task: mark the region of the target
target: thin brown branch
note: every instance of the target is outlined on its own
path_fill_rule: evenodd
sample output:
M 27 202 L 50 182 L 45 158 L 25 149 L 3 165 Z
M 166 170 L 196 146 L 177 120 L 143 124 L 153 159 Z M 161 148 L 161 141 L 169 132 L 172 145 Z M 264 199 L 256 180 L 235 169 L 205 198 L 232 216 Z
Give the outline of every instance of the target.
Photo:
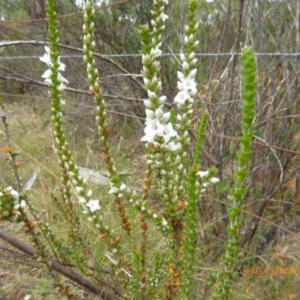
M 100 295 L 101 299 L 112 300 L 116 300 L 117 298 L 110 294 L 103 288 L 96 286 L 92 283 L 83 277 L 66 267 L 61 264 L 55 260 L 50 260 L 50 265 L 53 270 L 57 272 L 79 285 L 87 290 L 93 294 Z M 15 248 L 28 255 L 34 258 L 36 250 L 20 241 L 3 230 L 0 229 L 0 238 Z

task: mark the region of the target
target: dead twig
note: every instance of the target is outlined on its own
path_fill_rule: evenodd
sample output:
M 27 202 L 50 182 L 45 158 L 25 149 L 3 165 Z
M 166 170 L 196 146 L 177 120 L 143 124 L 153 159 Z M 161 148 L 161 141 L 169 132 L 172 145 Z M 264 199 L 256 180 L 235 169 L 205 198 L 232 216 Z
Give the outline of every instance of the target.
M 52 269 L 57 272 L 74 282 L 93 294 L 100 295 L 101 299 L 111 300 L 115 300 L 120 297 L 116 297 L 107 292 L 105 288 L 103 288 L 96 286 L 88 280 L 83 277 L 75 272 L 64 266 L 55 260 L 50 259 L 50 264 Z M 36 250 L 29 246 L 25 244 L 5 231 L 0 229 L 0 239 L 1 239 L 15 248 L 28 255 L 34 258 Z

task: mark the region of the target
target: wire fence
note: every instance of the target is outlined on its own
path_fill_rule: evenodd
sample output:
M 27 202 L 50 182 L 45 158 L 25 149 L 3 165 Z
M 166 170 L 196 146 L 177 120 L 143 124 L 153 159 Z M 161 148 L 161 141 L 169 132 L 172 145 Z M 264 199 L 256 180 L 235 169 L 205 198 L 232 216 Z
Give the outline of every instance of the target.
M 263 53 L 264 52 L 259 52 L 254 54 L 257 56 L 274 57 L 298 57 L 300 56 L 300 52 L 298 53 L 280 52 L 269 52 Z M 242 54 L 239 52 L 227 52 L 225 53 L 196 53 L 195 56 L 202 57 L 211 57 L 232 56 L 239 56 Z M 129 54 L 123 53 L 125 54 L 101 54 L 101 56 L 108 58 L 129 57 L 141 57 L 142 55 L 143 54 L 135 53 Z M 41 56 L 36 55 L 32 55 L 30 56 L 0 56 L 0 60 L 4 60 L 25 59 L 37 59 L 41 57 Z M 61 55 L 61 58 L 83 58 L 83 55 L 70 54 L 68 55 Z M 165 57 L 174 57 L 174 56 L 178 57 L 181 55 L 178 53 L 164 53 L 160 56 Z

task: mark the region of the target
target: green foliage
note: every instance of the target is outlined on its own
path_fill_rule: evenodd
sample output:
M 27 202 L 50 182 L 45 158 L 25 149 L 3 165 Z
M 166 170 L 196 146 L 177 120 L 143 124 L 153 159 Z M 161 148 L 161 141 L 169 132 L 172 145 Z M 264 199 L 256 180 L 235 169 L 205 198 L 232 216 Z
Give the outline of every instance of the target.
M 65 131 L 63 115 L 66 111 L 62 97 L 66 81 L 61 75 L 62 67 L 58 45 L 59 39 L 64 42 L 63 30 L 73 29 L 71 36 L 79 31 L 78 19 L 61 19 L 61 31 L 58 27 L 53 0 L 48 1 L 49 38 L 50 46 L 47 61 L 50 72 L 46 77 L 51 99 L 51 117 L 55 148 L 59 162 L 60 172 L 48 198 L 53 210 L 52 224 L 48 224 L 35 208 L 29 196 L 7 188 L 0 188 L 0 215 L 3 220 L 24 223 L 43 262 L 48 262 L 51 256 L 55 256 L 62 262 L 69 265 L 79 274 L 89 279 L 95 287 L 101 282 L 107 282 L 114 292 L 125 299 L 198 299 L 200 289 L 210 290 L 217 281 L 216 299 L 228 299 L 231 294 L 231 283 L 235 277 L 234 268 L 238 259 L 241 227 L 248 219 L 241 218 L 247 198 L 246 193 L 260 197 L 264 187 L 255 188 L 246 183 L 252 157 L 251 148 L 255 110 L 255 59 L 251 48 L 244 48 L 241 62 L 243 70 L 242 115 L 241 126 L 232 126 L 232 118 L 241 114 L 233 104 L 218 103 L 218 96 L 227 97 L 227 90 L 222 85 L 226 77 L 217 74 L 224 63 L 232 78 L 230 99 L 236 98 L 233 89 L 239 86 L 234 63 L 231 71 L 231 61 L 216 56 L 214 64 L 207 58 L 198 59 L 196 53 L 205 51 L 216 52 L 232 49 L 232 43 L 235 38 L 234 24 L 238 22 L 238 3 L 232 3 L 233 15 L 228 16 L 229 29 L 224 27 L 224 39 L 220 48 L 214 47 L 215 33 L 227 23 L 225 13 L 227 1 L 218 1 L 221 8 L 217 13 L 218 5 L 199 1 L 186 1 L 183 8 L 182 1 L 175 0 L 166 7 L 166 1 L 142 1 L 134 5 L 126 4 L 103 10 L 95 10 L 93 1 L 85 1 L 83 35 L 84 46 L 83 51 L 86 70 L 90 96 L 95 101 L 96 131 L 100 140 L 101 165 L 107 166 L 110 188 L 92 193 L 80 176 Z M 95 53 L 102 50 L 106 53 L 142 53 L 142 65 L 134 59 L 116 58 L 117 62 L 133 74 L 143 73 L 145 88 L 140 90 L 146 108 L 146 127 L 143 139 L 146 143 L 146 160 L 141 168 L 145 169 L 145 176 L 140 188 L 133 188 L 119 171 L 114 159 L 119 153 L 111 142 L 112 135 L 108 125 L 106 98 L 99 84 L 105 76 L 97 67 L 102 66 L 103 60 L 96 62 Z M 210 227 L 219 226 L 217 219 L 211 218 L 209 208 L 213 207 L 219 220 L 219 200 L 229 206 L 227 214 L 223 214 L 222 219 L 229 218 L 225 250 L 220 246 L 225 236 L 213 235 L 221 242 L 207 243 Z M 11 168 L 16 171 L 14 159 L 19 158 L 19 152 L 9 146 L 3 150 L 9 159 Z M 223 166 L 231 162 L 237 143 L 241 146 L 232 165 L 233 184 L 228 170 L 222 174 Z M 85 156 L 96 156 L 97 151 L 90 146 L 90 139 L 86 138 L 88 154 L 80 153 L 85 163 L 93 164 Z M 211 131 L 224 133 L 221 142 L 205 137 L 208 125 Z M 219 254 L 223 254 L 225 270 L 217 280 L 215 265 L 219 265 Z M 182 52 L 179 58 L 167 59 L 161 55 L 164 51 Z M 211 159 L 218 170 L 210 168 L 206 171 L 201 170 L 207 163 L 207 148 Z M 233 136 L 239 132 L 243 135 L 236 141 L 226 144 L 226 134 Z M 276 109 L 280 107 L 285 96 L 284 89 L 278 91 Z M 208 261 L 213 276 L 207 276 L 206 269 L 197 270 Z M 293 138 L 288 130 L 281 130 L 284 141 Z M 219 199 L 208 188 L 211 183 L 217 183 L 216 189 Z M 204 86 L 209 75 L 214 81 L 213 88 Z M 286 202 L 294 195 L 291 191 L 286 191 L 283 195 Z M 128 121 L 125 138 L 129 139 L 132 124 Z M 22 209 L 23 201 L 27 203 L 31 221 L 27 217 L 28 212 Z M 201 14 L 215 14 L 211 22 Z M 206 217 L 208 224 L 199 219 L 198 212 Z M 277 163 L 277 156 L 270 154 L 272 164 Z M 220 181 L 214 177 L 217 172 L 224 178 Z M 204 90 L 199 101 L 198 87 Z M 203 284 L 196 282 L 205 273 Z M 289 126 L 294 126 L 293 120 L 287 120 Z M 271 221 L 274 214 L 265 214 Z M 167 23 L 165 13 L 169 13 L 170 19 Z M 81 119 L 80 127 L 87 126 Z M 194 141 L 190 135 L 195 129 Z M 209 252 L 215 252 L 212 260 Z M 270 84 L 267 79 L 264 89 Z M 267 225 L 262 233 L 267 234 Z M 201 43 L 196 42 L 200 34 Z M 142 182 L 138 177 L 135 184 Z M 73 12 L 77 5 L 73 2 Z M 196 20 L 200 20 L 199 30 Z M 230 114 L 230 122 L 225 121 Z M 177 97 L 180 92 L 183 98 Z M 294 112 L 290 107 L 289 114 Z M 260 136 L 265 134 L 261 129 Z
M 228 208 L 228 214 L 230 222 L 227 228 L 228 239 L 225 244 L 225 254 L 223 254 L 224 269 L 220 277 L 216 294 L 215 294 L 214 299 L 229 299 L 230 285 L 234 277 L 234 269 L 237 262 L 237 257 L 239 250 L 239 243 L 240 241 L 239 230 L 241 222 L 241 215 L 243 198 L 247 189 L 245 181 L 250 167 L 251 145 L 251 141 L 254 135 L 254 131 L 252 126 L 255 115 L 255 95 L 256 91 L 255 84 L 255 76 L 256 72 L 255 61 L 255 57 L 252 48 L 246 46 L 242 51 L 241 64 L 242 62 L 242 83 L 243 87 L 242 100 L 242 119 L 241 123 L 242 131 L 242 136 L 240 139 L 240 148 L 237 153 L 238 169 L 235 173 L 234 180 L 234 188 L 230 191 L 233 200 L 230 208 Z

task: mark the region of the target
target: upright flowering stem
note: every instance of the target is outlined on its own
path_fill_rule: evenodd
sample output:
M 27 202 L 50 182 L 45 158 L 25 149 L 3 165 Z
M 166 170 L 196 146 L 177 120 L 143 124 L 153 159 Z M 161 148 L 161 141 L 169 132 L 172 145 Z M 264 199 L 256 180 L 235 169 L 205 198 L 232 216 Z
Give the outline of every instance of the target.
M 59 162 L 62 172 L 62 179 L 61 192 L 66 208 L 67 208 L 66 213 L 69 229 L 69 235 L 73 243 L 73 246 L 78 250 L 74 252 L 77 262 L 83 271 L 86 267 L 86 261 L 81 249 L 79 249 L 82 245 L 80 234 L 80 222 L 76 212 L 75 211 L 73 202 L 71 199 L 71 185 L 72 173 L 78 173 L 64 133 L 62 111 L 61 106 L 63 102 L 62 97 L 62 92 L 65 88 L 64 83 L 69 83 L 60 73 L 60 71 L 64 71 L 65 65 L 61 63 L 58 48 L 59 36 L 58 25 L 56 17 L 56 6 L 54 0 L 47 0 L 47 17 L 49 25 L 48 30 L 49 48 L 46 46 L 46 52 L 44 56 L 40 58 L 49 68 L 42 76 L 49 85 L 49 94 L 52 100 L 51 115 L 52 121 L 54 128 L 54 134 L 57 154 L 59 158 Z
M 237 154 L 238 166 L 239 170 L 235 173 L 234 180 L 234 187 L 231 191 L 232 198 L 233 200 L 231 208 L 228 209 L 229 218 L 230 222 L 227 228 L 228 239 L 225 245 L 225 253 L 223 256 L 224 267 L 214 299 L 229 299 L 230 285 L 233 279 L 234 269 L 239 249 L 238 245 L 240 240 L 239 233 L 239 229 L 241 221 L 241 214 L 243 198 L 247 188 L 245 181 L 250 166 L 251 150 L 251 143 L 254 133 L 252 124 L 255 116 L 255 72 L 256 74 L 255 57 L 252 48 L 246 46 L 242 51 L 241 64 L 242 62 L 242 81 L 243 87 L 242 98 L 243 102 L 242 109 L 242 119 L 241 123 L 242 131 L 242 136 L 240 139 L 240 149 Z
M 94 1 L 86 0 L 84 3 L 84 23 L 83 27 L 84 41 L 83 49 L 84 57 L 84 61 L 87 67 L 88 78 L 90 86 L 90 94 L 94 96 L 94 99 L 97 106 L 96 111 L 96 119 L 98 128 L 98 132 L 101 138 L 101 150 L 103 154 L 103 158 L 105 162 L 111 177 L 115 176 L 117 171 L 110 153 L 110 148 L 107 138 L 108 140 L 109 131 L 107 127 L 106 113 L 105 108 L 105 102 L 102 96 L 102 91 L 98 83 L 99 79 L 99 74 L 96 65 L 94 57 L 95 48 L 94 31 L 94 22 L 95 16 Z
M 125 184 L 120 181 L 111 153 L 110 145 L 108 141 L 108 137 L 110 132 L 107 126 L 106 110 L 105 102 L 102 96 L 102 90 L 98 83 L 99 79 L 99 75 L 94 56 L 95 49 L 94 32 L 94 27 L 95 11 L 93 1 L 86 0 L 84 6 L 84 22 L 83 27 L 84 43 L 83 47 L 84 61 L 87 67 L 88 78 L 90 87 L 90 94 L 94 96 L 94 100 L 96 104 L 96 120 L 98 132 L 100 137 L 101 147 L 100 149 L 103 154 L 103 159 L 109 172 L 111 188 L 110 187 L 109 194 L 113 195 L 117 208 L 122 227 L 129 237 L 131 234 L 132 226 L 127 215 L 126 206 L 123 202 L 127 200 L 129 205 L 131 205 L 135 210 L 140 212 L 144 215 L 141 219 L 141 226 L 143 240 L 141 244 L 141 264 L 145 268 L 145 257 L 146 253 L 145 240 L 147 236 L 146 232 L 148 228 L 145 218 L 145 216 L 153 218 L 153 213 L 148 209 L 147 205 L 144 201 L 145 199 L 140 200 L 135 192 L 128 188 Z M 112 248 L 112 255 L 114 255 L 114 267 L 116 274 L 120 275 L 120 281 L 124 277 L 124 282 L 127 286 L 128 280 L 124 276 L 126 275 L 121 265 L 125 264 L 124 257 L 120 251 L 120 237 L 114 237 L 113 232 L 103 221 L 103 215 L 97 219 L 94 219 L 97 224 L 99 229 L 102 233 L 102 236 L 110 239 L 110 245 Z M 145 285 L 145 272 L 136 272 L 140 274 L 137 276 L 141 281 Z M 130 291 L 134 294 L 134 287 Z M 137 284 L 136 280 L 133 284 Z
M 174 158 L 181 145 L 177 142 L 178 135 L 174 128 L 170 118 L 171 114 L 163 111 L 166 97 L 161 95 L 162 87 L 161 83 L 160 68 L 161 68 L 159 59 L 161 55 L 162 32 L 165 28 L 164 22 L 167 20 L 168 16 L 164 13 L 165 5 L 169 1 L 163 0 L 155 0 L 152 13 L 153 19 L 151 22 L 153 28 L 151 32 L 147 26 L 141 27 L 140 33 L 143 46 L 142 54 L 143 73 L 144 81 L 148 94 L 148 100 L 144 101 L 146 112 L 146 121 L 145 134 L 142 139 L 146 144 L 148 158 L 147 179 L 145 182 L 144 196 L 148 195 L 148 190 L 151 183 L 152 182 L 159 187 L 164 205 L 164 215 L 166 218 L 163 223 L 172 233 L 167 241 L 166 259 L 165 263 L 169 273 L 166 291 L 167 297 L 171 298 L 178 292 L 178 276 L 173 276 L 178 273 L 177 258 L 182 236 L 181 235 L 182 225 L 180 219 L 177 215 L 182 208 L 182 204 L 177 197 L 177 191 L 179 187 L 176 183 L 175 171 L 179 164 Z M 149 179 L 153 172 L 157 172 L 153 180 Z
M 197 70 L 196 67 L 197 60 L 195 57 L 195 51 L 199 42 L 195 40 L 195 36 L 198 26 L 196 19 L 196 9 L 197 5 L 195 0 L 188 1 L 188 22 L 185 28 L 184 47 L 184 53 L 180 54 L 181 66 L 181 71 L 177 71 L 178 79 L 178 93 L 174 99 L 177 109 L 177 120 L 176 127 L 180 135 L 178 142 L 180 145 L 176 158 L 177 170 L 174 185 L 177 187 L 176 192 L 176 223 L 181 224 L 176 226 L 177 230 L 178 258 L 178 269 L 181 273 L 181 277 L 178 281 L 179 289 L 179 297 L 188 297 L 191 290 L 192 272 L 191 265 L 192 267 L 196 245 L 196 233 L 195 229 L 196 219 L 197 186 L 197 166 L 193 165 L 188 175 L 189 164 L 187 152 L 187 148 L 190 144 L 189 130 L 191 126 L 194 98 L 197 93 L 197 88 L 195 78 Z M 203 135 L 205 124 L 205 120 L 204 120 L 201 132 Z M 203 143 L 201 138 L 198 144 Z
M 162 33 L 165 27 L 163 23 L 167 18 L 164 12 L 164 8 L 168 1 L 154 0 L 153 19 L 151 23 L 153 27 L 151 32 L 147 26 L 143 26 L 140 32 L 143 46 L 142 57 L 144 82 L 148 92 L 148 100 L 144 101 L 146 109 L 146 121 L 145 134 L 142 139 L 146 144 L 148 158 L 147 163 L 147 171 L 144 192 L 145 200 L 152 182 L 156 184 L 161 192 L 164 205 L 164 211 L 165 221 L 171 233 L 166 242 L 166 254 L 165 263 L 168 269 L 168 277 L 166 287 L 166 298 L 171 300 L 175 297 L 184 298 L 189 297 L 192 286 L 192 268 L 194 255 L 196 247 L 196 218 L 197 186 L 201 187 L 198 178 L 202 177 L 203 188 L 218 179 L 212 178 L 214 171 L 197 173 L 206 120 L 204 115 L 200 128 L 194 164 L 189 175 L 187 173 L 189 163 L 186 149 L 190 143 L 188 131 L 191 125 L 194 97 L 198 93 L 195 81 L 196 71 L 195 67 L 197 60 L 195 56 L 195 49 L 198 43 L 194 38 L 198 26 L 195 20 L 196 8 L 196 0 L 189 1 L 188 24 L 185 30 L 186 34 L 184 44 L 185 54 L 181 54 L 182 66 L 182 71 L 178 72 L 178 88 L 179 92 L 174 101 L 177 107 L 177 119 L 170 113 L 163 112 L 163 108 L 166 98 L 161 96 L 160 67 L 159 57 L 161 56 L 161 43 Z M 174 130 L 174 125 L 182 135 L 180 135 Z M 154 171 L 156 176 L 153 176 Z
M 196 47 L 200 42 L 195 40 L 195 35 L 199 26 L 196 21 L 196 9 L 197 5 L 195 0 L 190 0 L 188 3 L 188 23 L 185 27 L 184 48 L 185 53 L 181 53 L 180 57 L 182 70 L 177 72 L 178 74 L 178 92 L 175 97 L 174 101 L 177 106 L 178 113 L 177 114 L 177 128 L 181 135 L 179 142 L 181 145 L 178 155 L 180 161 L 183 166 L 178 175 L 178 182 L 184 182 L 184 180 L 187 176 L 188 160 L 186 149 L 190 144 L 190 139 L 188 131 L 191 126 L 192 114 L 193 112 L 194 98 L 197 94 L 197 88 L 195 78 L 197 71 L 196 67 L 197 59 L 195 56 Z
M 115 195 L 115 201 L 117 205 L 123 228 L 130 234 L 130 225 L 126 216 L 124 206 L 121 201 L 123 195 L 120 191 L 120 184 L 114 162 L 111 155 L 110 146 L 108 142 L 108 137 L 110 132 L 107 126 L 107 121 L 105 107 L 105 102 L 102 96 L 102 91 L 99 85 L 99 75 L 94 56 L 95 48 L 94 31 L 95 27 L 94 22 L 95 16 L 94 1 L 85 0 L 84 5 L 84 21 L 83 28 L 84 42 L 83 46 L 84 62 L 86 64 L 88 77 L 90 94 L 94 96 L 94 100 L 96 104 L 96 122 L 101 144 L 101 151 L 103 154 L 103 158 L 110 176 L 112 188 L 110 193 Z M 103 216 L 98 214 L 97 216 L 93 215 L 91 219 L 102 234 L 102 237 L 106 239 L 108 238 L 112 254 L 114 258 L 110 260 L 114 263 L 112 265 L 117 275 L 118 274 L 123 274 L 121 264 L 122 264 L 122 260 L 120 252 L 120 237 L 115 235 L 113 230 L 106 224 Z
M 193 276 L 194 274 L 193 269 L 195 258 L 195 253 L 197 246 L 197 202 L 199 199 L 199 195 L 197 186 L 198 184 L 198 168 L 200 161 L 201 152 L 204 135 L 207 116 L 205 113 L 200 124 L 198 131 L 198 136 L 194 156 L 194 164 L 190 167 L 187 186 L 187 193 L 185 209 L 183 234 L 184 238 L 182 242 L 182 246 L 180 250 L 180 269 L 182 273 L 182 278 L 181 285 L 179 293 L 182 298 L 190 298 L 193 284 Z M 211 176 L 214 174 L 210 174 Z

